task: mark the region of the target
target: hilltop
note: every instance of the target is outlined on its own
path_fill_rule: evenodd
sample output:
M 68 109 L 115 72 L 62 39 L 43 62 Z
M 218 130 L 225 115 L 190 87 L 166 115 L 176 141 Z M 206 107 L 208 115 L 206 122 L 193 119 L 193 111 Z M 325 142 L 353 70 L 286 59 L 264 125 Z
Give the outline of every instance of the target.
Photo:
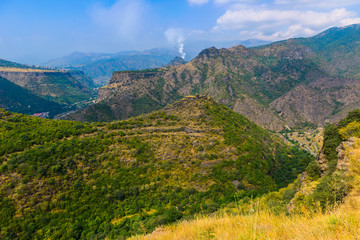
M 40 239 L 57 238 L 118 238 L 151 231 L 157 226 L 167 224 L 183 218 L 191 218 L 198 213 L 210 214 L 223 206 L 234 201 L 234 193 L 239 198 L 257 196 L 286 186 L 298 176 L 312 159 L 311 155 L 295 147 L 286 144 L 277 136 L 263 129 L 237 113 L 205 96 L 189 96 L 166 107 L 165 109 L 126 120 L 107 123 L 84 123 L 41 119 L 2 111 L 0 123 L 1 134 L 0 139 L 0 176 L 1 182 L 0 197 L 1 237 L 6 238 L 36 238 Z
M 356 42 L 360 33 L 359 25 L 353 25 L 341 28 L 334 28 L 310 38 L 291 39 L 266 45 L 260 47 L 246 48 L 241 45 L 227 49 L 221 49 L 211 48 L 203 50 L 196 58 L 187 64 L 148 71 L 135 72 L 114 72 L 110 83 L 99 90 L 98 103 L 67 117 L 69 119 L 95 121 L 107 121 L 115 119 L 123 119 L 162 108 L 170 102 L 176 101 L 189 94 L 205 94 L 211 96 L 218 102 L 224 104 L 235 111 L 242 114 L 261 126 L 271 130 L 279 131 L 285 127 L 322 126 L 327 122 L 335 122 L 344 117 L 350 111 L 360 106 L 360 71 L 358 65 L 360 60 L 359 53 L 360 45 Z

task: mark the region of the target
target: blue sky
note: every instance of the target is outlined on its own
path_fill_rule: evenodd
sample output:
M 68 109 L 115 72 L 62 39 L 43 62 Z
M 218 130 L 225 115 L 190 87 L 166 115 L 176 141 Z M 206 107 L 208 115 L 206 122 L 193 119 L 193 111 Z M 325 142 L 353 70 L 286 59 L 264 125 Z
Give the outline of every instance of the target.
M 304 0 L 269 0 L 265 1 L 251 0 L 0 0 L 0 58 L 29 63 L 38 63 L 76 51 L 87 52 L 115 52 L 125 50 L 142 50 L 157 47 L 181 46 L 184 42 L 191 40 L 206 40 L 219 41 L 257 39 L 273 41 L 295 37 L 302 37 L 311 36 L 330 27 L 339 27 L 355 23 L 360 23 L 360 2 L 352 0 L 337 1 L 333 0 L 322 1 Z

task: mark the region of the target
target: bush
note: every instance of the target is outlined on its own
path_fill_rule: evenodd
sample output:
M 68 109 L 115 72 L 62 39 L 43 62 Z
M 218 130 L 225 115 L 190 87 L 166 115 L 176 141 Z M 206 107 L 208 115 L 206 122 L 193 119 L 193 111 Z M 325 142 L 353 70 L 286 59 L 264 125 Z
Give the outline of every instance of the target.
M 313 201 L 316 202 L 320 203 L 321 208 L 324 210 L 335 205 L 336 204 L 341 203 L 343 199 L 347 194 L 349 191 L 349 186 L 347 183 L 347 179 L 343 176 L 337 175 L 333 175 L 331 176 L 324 176 L 321 181 L 316 188 L 312 196 Z
M 288 189 L 284 192 L 283 197 L 283 201 L 288 202 L 290 202 L 294 197 L 296 193 L 296 189 Z
M 310 162 L 305 171 L 312 180 L 316 180 L 320 177 L 321 171 L 319 165 L 315 162 L 317 161 L 314 161 Z
M 353 136 L 360 137 L 360 123 L 356 121 L 349 123 L 347 126 L 340 129 L 339 128 L 339 133 L 344 141 L 345 140 L 346 140 Z

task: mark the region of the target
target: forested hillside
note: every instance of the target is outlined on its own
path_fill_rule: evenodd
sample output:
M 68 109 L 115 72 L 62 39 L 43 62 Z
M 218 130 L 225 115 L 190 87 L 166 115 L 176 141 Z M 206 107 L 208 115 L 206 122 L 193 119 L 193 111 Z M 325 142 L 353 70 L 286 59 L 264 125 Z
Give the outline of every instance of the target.
M 303 173 L 291 184 L 277 192 L 272 192 L 255 199 L 239 199 L 211 216 L 201 216 L 194 220 L 183 221 L 172 225 L 160 228 L 149 234 L 145 234 L 130 238 L 136 240 L 165 240 L 196 239 L 222 239 L 226 240 L 239 239 L 307 239 L 311 240 L 324 239 L 356 239 L 359 235 L 358 230 L 360 226 L 360 139 L 360 110 L 354 110 L 338 123 L 326 127 L 324 139 L 324 147 L 316 161 L 311 162 Z
M 35 238 L 39 239 L 120 238 L 136 234 L 149 232 L 159 225 L 168 224 L 179 219 L 189 219 L 198 213 L 209 214 L 234 201 L 234 194 L 240 199 L 254 197 L 287 186 L 303 171 L 312 159 L 311 155 L 295 147 L 289 146 L 276 136 L 261 128 L 242 116 L 204 96 L 198 97 L 187 97 L 159 111 L 122 121 L 107 123 L 84 123 L 43 119 L 1 111 L 0 130 L 0 187 L 0 217 L 1 237 L 5 239 L 14 239 Z

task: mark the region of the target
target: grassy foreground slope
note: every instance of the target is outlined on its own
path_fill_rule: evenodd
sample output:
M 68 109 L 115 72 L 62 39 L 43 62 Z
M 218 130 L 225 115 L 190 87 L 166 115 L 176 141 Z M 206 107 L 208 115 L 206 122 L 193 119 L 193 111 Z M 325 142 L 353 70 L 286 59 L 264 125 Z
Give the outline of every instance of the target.
M 150 232 L 158 226 L 171 223 L 180 219 L 189 219 L 198 213 L 209 214 L 234 201 L 234 193 L 239 198 L 257 196 L 284 187 L 296 178 L 305 168 L 312 158 L 309 154 L 296 148 L 285 145 L 278 137 L 259 127 L 242 116 L 206 97 L 187 97 L 162 110 L 124 121 L 114 122 L 105 124 L 47 120 L 2 111 L 0 115 L 0 237 L 4 239 L 83 239 L 124 238 L 131 235 Z
M 358 209 L 360 205 L 358 200 L 356 203 L 352 202 L 335 211 L 325 214 L 319 213 L 311 215 L 297 215 L 293 216 L 279 215 L 263 211 L 257 212 L 252 215 L 224 215 L 213 217 L 201 217 L 193 221 L 185 221 L 178 224 L 158 229 L 151 234 L 142 237 L 138 236 L 130 239 L 135 240 L 181 240 L 185 239 L 190 240 L 206 239 L 229 240 L 253 240 L 258 239 L 301 240 L 305 239 L 310 240 L 329 239 L 338 240 L 338 239 L 351 240 L 358 239 L 360 224 L 360 212 Z

